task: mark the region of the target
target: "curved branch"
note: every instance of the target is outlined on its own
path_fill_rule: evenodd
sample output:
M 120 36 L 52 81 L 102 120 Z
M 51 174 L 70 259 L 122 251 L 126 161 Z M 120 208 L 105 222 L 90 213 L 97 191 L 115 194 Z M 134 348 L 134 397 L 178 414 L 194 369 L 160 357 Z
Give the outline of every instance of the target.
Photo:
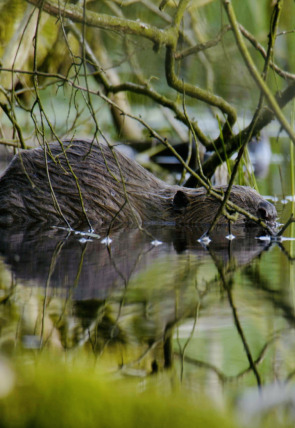
M 205 147 L 209 147 L 211 144 L 209 140 L 198 126 L 196 122 L 188 122 L 186 116 L 177 106 L 177 104 L 170 99 L 160 94 L 148 85 L 141 85 L 130 82 L 126 82 L 119 85 L 107 87 L 110 93 L 117 93 L 121 91 L 127 91 L 145 95 L 157 102 L 159 104 L 172 110 L 175 114 L 177 119 L 189 127 L 191 125 L 196 135 L 199 140 Z
M 150 25 L 146 23 L 134 20 L 131 20 L 91 11 L 92 10 L 87 10 L 85 18 L 83 12 L 83 8 L 68 2 L 64 3 L 58 0 L 26 0 L 30 3 L 38 8 L 42 7 L 42 10 L 53 16 L 58 17 L 61 15 L 63 18 L 67 18 L 77 23 L 83 23 L 88 26 L 93 27 L 121 32 L 125 34 L 131 34 L 143 37 L 150 40 L 158 45 L 164 44 L 165 45 L 171 43 L 173 35 L 169 30 L 168 27 L 166 31 Z
M 193 85 L 183 82 L 175 73 L 175 61 L 174 50 L 172 47 L 168 46 L 166 50 L 166 61 L 165 65 L 166 69 L 166 77 L 168 85 L 179 92 L 183 94 L 184 93 L 194 98 L 205 102 L 220 109 L 224 113 L 228 116 L 228 122 L 231 127 L 235 122 L 237 117 L 235 109 L 228 103 L 222 98 L 206 90 L 204 90 Z

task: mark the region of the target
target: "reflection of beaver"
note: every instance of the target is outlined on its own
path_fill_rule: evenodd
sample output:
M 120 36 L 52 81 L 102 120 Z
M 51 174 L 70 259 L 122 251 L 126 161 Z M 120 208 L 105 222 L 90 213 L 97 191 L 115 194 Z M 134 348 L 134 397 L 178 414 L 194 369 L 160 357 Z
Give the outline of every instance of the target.
M 50 152 L 39 148 L 23 152 L 15 157 L 0 180 L 0 225 L 10 225 L 16 223 L 28 224 L 35 222 L 47 222 L 51 224 L 60 224 L 66 220 L 72 227 L 85 222 L 87 216 L 92 225 L 110 224 L 112 220 L 117 223 L 130 224 L 153 223 L 182 224 L 211 223 L 221 202 L 208 194 L 205 189 L 189 189 L 165 184 L 136 163 L 118 152 L 103 145 L 92 145 L 86 141 L 65 141 L 62 150 L 59 143 L 50 144 Z M 277 215 L 275 208 L 255 191 L 247 187 L 234 186 L 230 198 L 234 203 L 273 226 Z M 245 217 L 239 215 L 237 223 L 245 224 Z M 219 222 L 225 222 L 226 218 L 222 217 Z

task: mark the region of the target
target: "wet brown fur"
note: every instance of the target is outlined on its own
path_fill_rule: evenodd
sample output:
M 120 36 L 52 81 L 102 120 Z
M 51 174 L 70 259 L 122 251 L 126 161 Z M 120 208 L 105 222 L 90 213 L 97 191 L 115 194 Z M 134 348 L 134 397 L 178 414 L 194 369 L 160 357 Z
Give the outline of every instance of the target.
M 117 151 L 104 145 L 92 145 L 89 141 L 63 141 L 65 156 L 58 142 L 50 144 L 50 153 L 41 148 L 32 149 L 15 156 L 0 180 L 0 225 L 25 224 L 36 222 L 44 222 L 57 225 L 64 222 L 54 201 L 51 186 L 63 216 L 72 227 L 86 222 L 77 186 L 67 162 L 69 162 L 78 180 L 88 221 L 93 225 L 107 225 L 111 222 L 126 224 L 159 223 L 193 224 L 210 223 L 213 219 L 220 204 L 216 198 L 207 194 L 205 189 L 190 189 L 168 185 L 154 176 L 135 162 Z M 233 186 L 230 199 L 239 206 L 256 216 L 264 218 L 270 225 L 274 223 L 277 214 L 273 205 L 263 200 L 259 194 L 249 187 Z M 244 224 L 246 219 L 240 214 L 236 223 Z M 223 216 L 219 222 L 228 221 Z

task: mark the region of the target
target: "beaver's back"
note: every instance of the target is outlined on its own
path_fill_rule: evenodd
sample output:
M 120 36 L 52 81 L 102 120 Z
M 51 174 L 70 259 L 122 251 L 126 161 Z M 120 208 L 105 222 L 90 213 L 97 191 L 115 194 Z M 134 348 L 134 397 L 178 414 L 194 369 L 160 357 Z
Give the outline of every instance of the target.
M 134 208 L 134 195 L 160 188 L 164 183 L 157 179 L 142 167 L 118 152 L 111 149 L 105 145 L 98 145 L 85 141 L 63 141 L 63 150 L 58 142 L 49 145 L 50 151 L 39 148 L 22 152 L 16 155 L 0 180 L 0 224 L 45 222 L 58 225 L 65 217 L 71 226 L 87 221 L 85 214 L 90 222 L 101 223 L 108 223 L 115 217 L 117 222 L 140 222 L 140 217 Z M 128 195 L 131 200 L 128 204 Z

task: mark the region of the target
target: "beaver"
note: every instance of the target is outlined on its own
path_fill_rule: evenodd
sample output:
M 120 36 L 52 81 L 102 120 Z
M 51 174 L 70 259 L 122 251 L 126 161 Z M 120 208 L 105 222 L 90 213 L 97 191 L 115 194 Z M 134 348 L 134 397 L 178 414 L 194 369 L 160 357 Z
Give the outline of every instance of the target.
M 86 140 L 67 140 L 62 142 L 54 142 L 49 145 L 21 152 L 15 156 L 0 179 L 0 225 L 8 226 L 17 224 L 27 225 L 35 222 L 59 225 L 65 222 L 72 228 L 85 223 L 94 226 L 104 226 L 112 224 L 138 225 L 147 224 L 198 224 L 211 223 L 221 202 L 203 188 L 192 189 L 168 184 L 157 178 L 137 163 L 114 148 L 103 144 L 94 144 Z M 270 227 L 274 228 L 277 215 L 275 207 L 263 199 L 254 189 L 236 185 L 232 188 L 230 200 L 253 215 L 264 220 Z M 236 224 L 248 224 L 247 218 L 239 213 Z M 226 216 L 220 216 L 219 223 L 227 222 Z M 217 190 L 225 191 L 225 187 Z

